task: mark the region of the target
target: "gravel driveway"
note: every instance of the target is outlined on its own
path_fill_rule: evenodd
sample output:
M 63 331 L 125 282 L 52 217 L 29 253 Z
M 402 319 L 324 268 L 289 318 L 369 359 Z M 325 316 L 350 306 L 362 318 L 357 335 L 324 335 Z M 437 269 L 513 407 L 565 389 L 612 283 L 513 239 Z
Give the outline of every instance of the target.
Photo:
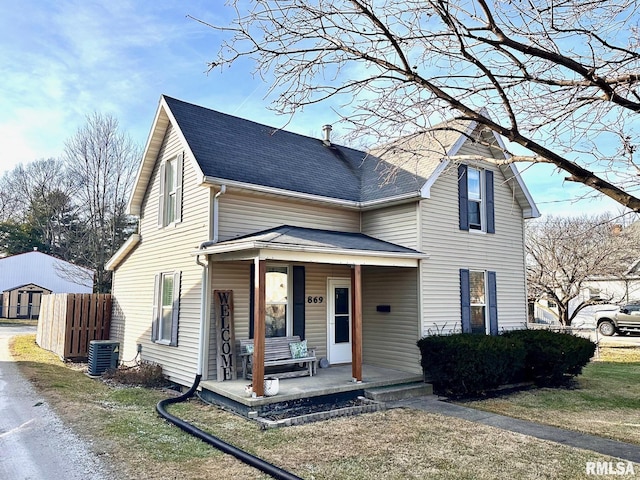
M 108 467 L 88 449 L 81 439 L 65 426 L 33 389 L 30 383 L 21 376 L 9 353 L 8 346 L 10 336 L 25 333 L 35 333 L 35 327 L 10 327 L 0 326 L 0 479 L 15 480 L 82 480 L 98 480 L 110 477 Z

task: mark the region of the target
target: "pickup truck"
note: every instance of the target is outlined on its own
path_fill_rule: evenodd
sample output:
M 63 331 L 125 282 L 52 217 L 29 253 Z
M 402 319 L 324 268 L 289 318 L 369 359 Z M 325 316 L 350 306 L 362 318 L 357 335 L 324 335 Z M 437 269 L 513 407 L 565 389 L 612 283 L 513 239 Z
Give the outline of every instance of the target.
M 597 327 L 600 333 L 605 336 L 610 336 L 616 333 L 621 334 L 625 334 L 633 332 L 640 333 L 640 302 L 632 302 L 624 305 L 615 309 L 596 312 L 595 319 Z

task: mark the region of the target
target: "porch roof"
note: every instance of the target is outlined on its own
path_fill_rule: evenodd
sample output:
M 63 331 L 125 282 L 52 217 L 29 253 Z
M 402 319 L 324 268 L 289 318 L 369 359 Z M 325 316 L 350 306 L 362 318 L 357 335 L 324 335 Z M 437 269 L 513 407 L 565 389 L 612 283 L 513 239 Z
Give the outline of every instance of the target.
M 429 256 L 413 249 L 387 242 L 359 233 L 324 230 L 283 225 L 278 227 L 258 232 L 231 240 L 215 243 L 206 241 L 193 255 L 214 255 L 216 260 L 223 261 L 253 259 L 292 261 L 322 263 L 418 267 L 418 261 Z

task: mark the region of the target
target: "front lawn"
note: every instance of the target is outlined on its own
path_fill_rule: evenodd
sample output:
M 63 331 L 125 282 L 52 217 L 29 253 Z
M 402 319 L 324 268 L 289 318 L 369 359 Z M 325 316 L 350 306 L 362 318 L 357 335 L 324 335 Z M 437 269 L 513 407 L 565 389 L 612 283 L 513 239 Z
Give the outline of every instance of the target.
M 573 388 L 544 388 L 520 392 L 502 397 L 463 403 L 467 406 L 527 420 L 529 420 L 632 443 L 640 444 L 640 348 L 602 348 L 599 358 L 586 366 Z
M 601 455 L 466 421 L 412 410 L 399 409 L 262 432 L 256 423 L 195 400 L 169 407 L 172 413 L 229 442 L 306 479 L 453 479 L 490 479 L 494 478 L 537 479 L 551 478 L 584 479 L 586 462 L 616 460 Z M 11 348 L 23 374 L 33 382 L 40 393 L 70 426 L 90 441 L 94 451 L 112 462 L 117 468 L 117 478 L 148 479 L 188 478 L 193 479 L 228 478 L 265 479 L 269 477 L 212 448 L 159 418 L 155 411 L 156 401 L 167 396 L 166 392 L 141 388 L 117 388 L 89 378 L 80 371 L 60 362 L 56 356 L 40 349 L 35 344 L 33 335 L 18 337 Z

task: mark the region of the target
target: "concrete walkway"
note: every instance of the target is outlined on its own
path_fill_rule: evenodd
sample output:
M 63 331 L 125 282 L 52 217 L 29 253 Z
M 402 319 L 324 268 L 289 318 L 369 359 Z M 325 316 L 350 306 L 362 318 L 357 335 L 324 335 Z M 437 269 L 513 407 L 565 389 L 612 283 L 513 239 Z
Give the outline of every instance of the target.
M 403 407 L 416 409 L 431 413 L 460 418 L 474 422 L 555 442 L 569 446 L 588 450 L 634 462 L 640 464 L 640 446 L 596 436 L 563 429 L 483 411 L 451 403 L 441 400 L 436 395 L 401 400 L 387 403 L 387 407 Z

